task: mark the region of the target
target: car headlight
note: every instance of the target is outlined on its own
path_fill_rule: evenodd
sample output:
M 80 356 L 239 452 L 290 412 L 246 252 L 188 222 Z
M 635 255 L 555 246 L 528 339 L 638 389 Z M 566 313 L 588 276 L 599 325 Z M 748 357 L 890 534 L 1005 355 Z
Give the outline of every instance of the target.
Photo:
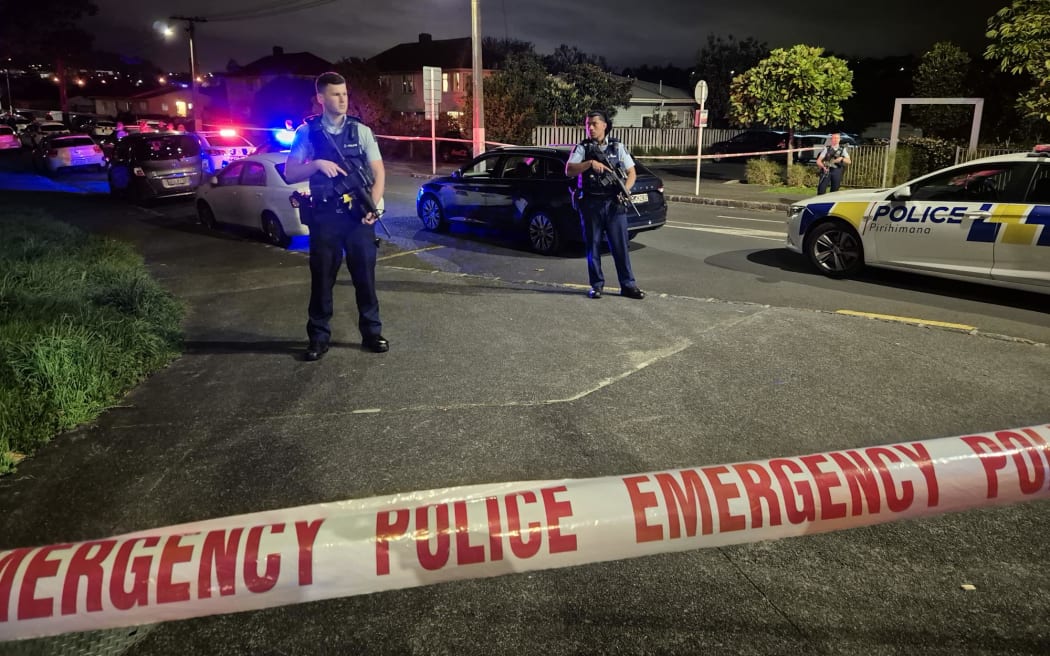
M 787 209 L 787 214 L 789 219 L 793 219 L 801 215 L 806 209 L 806 205 L 792 205 Z

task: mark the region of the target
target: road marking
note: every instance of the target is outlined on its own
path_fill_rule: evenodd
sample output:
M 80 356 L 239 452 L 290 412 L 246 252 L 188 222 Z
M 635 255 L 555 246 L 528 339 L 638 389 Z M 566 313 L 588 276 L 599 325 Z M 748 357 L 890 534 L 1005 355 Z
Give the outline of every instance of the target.
M 786 219 L 773 220 L 767 219 L 759 219 L 753 218 L 739 217 L 720 215 L 715 215 L 720 218 L 735 220 L 740 220 L 758 222 L 764 222 L 773 223 L 781 225 L 786 225 Z
M 912 324 L 939 327 L 960 330 L 969 332 L 977 329 L 975 326 L 924 319 L 874 313 L 861 312 L 849 310 L 837 310 L 836 313 L 842 315 L 863 317 Z
M 377 262 L 391 259 L 407 255 L 444 248 L 441 244 L 428 247 L 405 251 L 377 258 Z
M 771 231 L 727 227 L 723 226 L 716 226 L 705 224 L 693 224 L 675 225 L 675 222 L 668 221 L 664 226 L 671 228 L 698 231 L 768 240 L 782 242 L 786 237 L 786 233 Z

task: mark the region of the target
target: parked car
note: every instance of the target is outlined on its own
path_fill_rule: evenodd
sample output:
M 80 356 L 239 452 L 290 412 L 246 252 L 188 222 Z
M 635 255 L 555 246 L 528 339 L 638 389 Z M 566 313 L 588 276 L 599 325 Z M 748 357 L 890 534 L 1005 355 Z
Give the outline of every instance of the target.
M 35 150 L 33 154 L 34 167 L 46 172 L 54 173 L 64 170 L 90 167 L 100 170 L 105 166 L 105 159 L 101 147 L 88 135 L 66 135 L 62 134 L 46 137 Z
M 579 216 L 572 206 L 570 188 L 575 188 L 575 181 L 563 172 L 573 146 L 537 146 L 533 147 L 502 147 L 484 153 L 450 175 L 432 179 L 421 186 L 417 195 L 417 213 L 428 230 L 442 230 L 453 220 L 484 224 L 517 231 L 527 236 L 532 249 L 543 254 L 555 254 L 567 243 L 584 241 Z M 667 205 L 663 193 L 663 181 L 641 164 L 636 164 L 637 179 L 631 193 L 641 216 L 628 209 L 628 231 L 632 238 L 641 232 L 656 229 L 666 224 Z
M 786 248 L 805 255 L 817 270 L 833 278 L 853 275 L 866 265 L 919 272 L 940 277 L 1050 293 L 1050 146 L 1038 146 L 1034 152 L 987 157 L 938 171 L 891 189 L 838 191 L 793 204 L 788 213 Z
M 745 153 L 763 152 L 787 149 L 787 133 L 782 131 L 764 130 L 748 130 L 737 135 L 728 140 L 714 143 L 705 149 L 705 154 L 712 155 L 712 161 L 719 162 L 725 159 L 734 162 L 742 162 L 747 158 L 742 156 L 728 158 L 718 157 L 718 155 L 737 155 Z
M 205 160 L 205 171 L 210 174 L 221 170 L 232 162 L 256 153 L 256 146 L 233 130 L 225 129 L 218 131 L 209 131 L 196 133 L 200 140 L 203 148 L 202 155 Z
M 437 148 L 438 155 L 443 162 L 460 161 L 470 160 L 472 156 L 472 146 L 468 143 L 449 141 L 439 141 Z M 455 130 L 450 130 L 444 134 L 444 138 L 455 139 L 465 139 L 464 135 L 460 132 Z
M 23 145 L 29 148 L 36 148 L 45 137 L 58 134 L 69 134 L 70 130 L 62 123 L 53 121 L 38 121 L 29 125 L 22 133 L 21 138 Z
M 114 133 L 116 126 L 116 122 L 108 119 L 97 119 L 88 125 L 88 130 L 91 135 L 99 138 L 108 136 Z
M 0 124 L 0 150 L 14 149 L 18 149 L 22 147 L 21 141 L 16 133 L 14 128 L 8 125 Z
M 200 222 L 212 228 L 219 222 L 260 229 L 269 243 L 286 248 L 293 236 L 309 234 L 308 228 L 301 223 L 298 209 L 291 206 L 289 199 L 293 192 L 309 193 L 308 180 L 290 185 L 284 177 L 284 168 L 288 154 L 279 152 L 251 155 L 235 161 L 199 187 L 196 193 L 196 208 Z
M 193 194 L 201 183 L 203 172 L 200 143 L 195 135 L 175 132 L 150 132 L 129 135 L 119 140 L 114 148 L 108 173 L 109 188 L 113 195 L 128 197 L 138 200 Z

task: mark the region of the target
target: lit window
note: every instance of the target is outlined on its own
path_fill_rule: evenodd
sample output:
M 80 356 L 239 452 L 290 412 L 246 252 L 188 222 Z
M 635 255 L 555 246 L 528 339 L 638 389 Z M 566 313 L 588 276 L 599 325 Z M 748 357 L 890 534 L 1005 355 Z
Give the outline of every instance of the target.
M 187 117 L 187 103 L 184 101 L 178 100 L 175 102 L 176 108 L 176 115 L 179 117 Z
M 446 94 L 449 90 L 449 73 L 442 73 L 442 92 Z
M 457 91 L 461 90 L 461 75 L 458 71 L 454 73 L 454 84 L 453 88 Z

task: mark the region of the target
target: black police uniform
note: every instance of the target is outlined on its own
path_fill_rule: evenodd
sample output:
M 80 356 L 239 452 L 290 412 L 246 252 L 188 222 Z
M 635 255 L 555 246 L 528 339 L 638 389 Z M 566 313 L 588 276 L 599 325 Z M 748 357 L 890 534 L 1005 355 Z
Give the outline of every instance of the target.
M 600 174 L 592 169 L 587 169 L 578 177 L 577 207 L 580 215 L 587 256 L 589 282 L 593 292 L 601 293 L 605 283 L 602 271 L 600 249 L 602 232 L 606 234 L 616 269 L 621 289 L 633 293 L 637 288 L 628 253 L 629 246 L 626 207 L 618 198 L 621 190 L 618 184 L 607 177 L 613 173 Z M 609 163 L 618 168 L 622 166 L 621 147 L 619 140 L 610 137 L 604 154 Z M 584 150 L 584 161 L 600 159 L 597 154 L 601 146 L 593 139 L 586 139 L 579 144 Z
M 326 347 L 331 338 L 330 320 L 333 314 L 333 289 L 345 251 L 347 264 L 355 290 L 360 332 L 365 343 L 382 335 L 378 300 L 375 290 L 375 269 L 378 250 L 374 226 L 361 222 L 367 211 L 358 204 L 349 206 L 336 194 L 332 179 L 318 171 L 308 179 L 314 208 L 309 224 L 310 248 L 311 294 L 308 313 L 307 331 L 310 343 Z M 314 159 L 324 159 L 338 163 L 341 159 L 335 149 L 340 149 L 344 157 L 353 165 L 370 166 L 358 136 L 359 119 L 347 115 L 341 133 L 326 136 L 322 115 L 307 118 L 308 132 Z
M 844 152 L 843 146 L 835 147 L 828 145 L 825 148 L 823 162 L 828 171 L 819 177 L 817 191 L 818 195 L 827 193 L 829 185 L 832 192 L 839 190 L 844 171 L 843 163 L 831 163 L 834 159 L 842 156 Z

